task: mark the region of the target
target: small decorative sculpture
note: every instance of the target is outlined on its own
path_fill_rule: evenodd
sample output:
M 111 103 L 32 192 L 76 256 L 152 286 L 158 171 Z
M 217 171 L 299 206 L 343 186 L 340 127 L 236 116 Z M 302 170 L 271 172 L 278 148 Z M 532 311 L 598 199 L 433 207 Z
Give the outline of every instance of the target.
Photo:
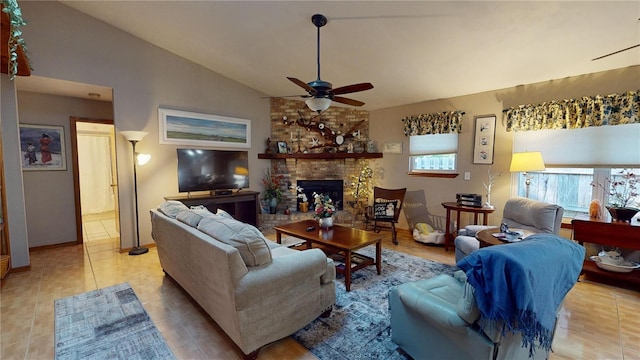
M 484 208 L 493 209 L 494 207 L 491 203 L 491 191 L 493 186 L 497 180 L 497 178 L 501 176 L 503 174 L 500 172 L 497 174 L 493 174 L 491 170 L 491 166 L 489 166 L 488 173 L 488 181 L 487 183 L 483 182 L 483 186 L 485 187 L 487 195 L 487 200 L 483 206 Z
M 601 202 L 597 199 L 595 199 L 591 201 L 589 208 L 589 216 L 594 219 L 600 219 L 602 216 L 602 207 Z
M 272 153 L 272 142 L 270 138 L 267 138 L 266 141 L 266 148 L 265 153 L 270 154 Z

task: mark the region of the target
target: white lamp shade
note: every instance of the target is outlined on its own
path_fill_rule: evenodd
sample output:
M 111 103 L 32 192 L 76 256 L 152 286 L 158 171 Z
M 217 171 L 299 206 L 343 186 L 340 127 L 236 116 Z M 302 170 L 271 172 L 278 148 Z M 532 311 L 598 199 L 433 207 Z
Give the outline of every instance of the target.
M 310 109 L 314 111 L 319 112 L 323 111 L 329 108 L 331 104 L 331 100 L 327 98 L 321 97 L 313 97 L 311 98 L 310 98 L 305 101 L 307 105 Z
M 148 133 L 143 131 L 120 131 L 119 133 L 123 136 L 129 141 L 139 141 L 143 139 Z
M 151 155 L 150 154 L 139 153 L 136 157 L 138 165 L 142 166 L 146 164 L 150 161 L 151 157 Z
M 540 171 L 545 170 L 545 165 L 542 156 L 541 152 L 521 152 L 519 153 L 513 153 L 510 168 L 510 172 L 519 172 L 536 171 Z

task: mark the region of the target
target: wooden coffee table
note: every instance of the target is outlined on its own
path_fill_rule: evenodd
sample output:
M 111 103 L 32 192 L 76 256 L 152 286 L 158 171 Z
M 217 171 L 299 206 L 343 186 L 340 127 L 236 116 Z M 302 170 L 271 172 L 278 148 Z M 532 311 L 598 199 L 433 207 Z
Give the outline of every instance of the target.
M 282 234 L 291 236 L 305 240 L 307 249 L 311 249 L 313 244 L 317 244 L 321 248 L 329 255 L 337 253 L 343 256 L 344 266 L 336 266 L 336 271 L 345 276 L 345 283 L 346 291 L 350 291 L 351 279 L 351 273 L 367 266 L 375 265 L 378 276 L 381 272 L 381 246 L 382 236 L 376 233 L 357 229 L 344 226 L 336 225 L 326 230 L 319 228 L 317 220 L 307 220 L 283 225 L 275 226 L 276 234 L 276 241 L 281 244 Z M 376 254 L 374 259 L 355 253 L 355 250 L 363 248 L 373 244 L 376 246 Z M 312 231 L 307 229 L 313 227 Z

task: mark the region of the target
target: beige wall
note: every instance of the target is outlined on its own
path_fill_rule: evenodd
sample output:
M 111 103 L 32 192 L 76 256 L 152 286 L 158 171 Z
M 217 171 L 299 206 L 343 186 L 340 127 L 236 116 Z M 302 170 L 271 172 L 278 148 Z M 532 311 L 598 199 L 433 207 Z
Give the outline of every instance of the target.
M 269 100 L 260 98 L 263 94 L 185 60 L 56 2 L 25 1 L 20 4 L 28 23 L 24 31 L 34 68 L 34 75 L 110 87 L 114 89 L 114 118 L 116 130 L 144 130 L 150 134 L 138 144 L 138 151 L 152 154 L 153 161 L 138 171 L 141 244 L 152 243 L 148 210 L 158 205 L 166 195 L 177 195 L 177 186 L 175 146 L 159 145 L 157 111 L 158 107 L 215 114 L 252 120 L 252 146 L 250 152 L 251 190 L 262 191 L 260 180 L 270 161 L 257 159 L 257 154 L 264 151 L 264 141 L 270 133 Z M 508 106 L 574 96 L 605 94 L 637 88 L 639 83 L 637 68 L 558 80 L 483 93 L 380 110 L 371 113 L 370 137 L 380 145 L 387 141 L 403 141 L 405 152 L 401 155 L 388 155 L 377 161 L 386 173 L 380 184 L 392 187 L 407 186 L 410 190 L 425 189 L 430 213 L 443 214 L 440 202 L 453 200 L 457 192 L 483 192 L 482 181 L 485 177 L 487 166 L 471 164 L 473 115 L 497 114 L 501 125 L 501 110 Z M 459 170 L 471 172 L 471 181 L 463 181 L 461 177 L 454 179 L 414 178 L 407 177 L 407 140 L 402 133 L 401 118 L 408 115 L 455 109 L 466 111 L 461 139 Z M 122 247 L 132 247 L 134 238 L 132 169 L 130 163 L 131 145 L 118 135 L 117 146 Z M 509 195 L 508 161 L 511 148 L 511 137 L 500 124 L 496 135 L 495 170 L 507 173 L 497 184 L 493 196 L 499 212 Z M 15 121 L 17 109 L 14 97 L 5 96 L 5 91 L 14 89 L 2 75 L 2 122 L 3 136 L 15 135 L 18 125 L 7 121 Z M 15 267 L 28 266 L 28 242 L 26 229 L 18 223 L 12 231 L 12 252 L 20 252 L 11 259 Z M 17 169 L 11 164 L 19 164 L 19 155 L 15 143 L 4 141 L 3 145 L 6 174 Z M 15 218 L 24 215 L 24 200 L 11 198 L 9 212 Z M 21 174 L 8 174 L 7 189 L 14 187 L 18 198 L 22 187 Z
M 71 137 L 69 123 L 69 118 L 73 116 L 82 118 L 107 119 L 113 119 L 113 108 L 111 102 L 97 101 L 35 93 L 31 92 L 18 91 L 18 111 L 20 119 L 20 123 L 63 126 L 65 133 L 65 150 L 67 171 L 23 171 L 24 195 L 27 218 L 27 229 L 29 236 L 29 248 L 77 241 L 76 232 L 72 163 L 71 158 Z
M 503 173 L 492 190 L 492 202 L 496 207 L 496 215 L 490 216 L 490 223 L 499 224 L 504 203 L 511 195 L 511 174 L 508 172 L 512 147 L 512 133 L 506 132 L 501 110 L 522 104 L 537 104 L 545 101 L 624 92 L 640 88 L 640 65 L 628 68 L 562 79 L 446 99 L 430 101 L 374 111 L 370 112 L 370 131 L 372 139 L 381 144 L 385 142 L 403 142 L 403 155 L 384 154 L 384 158 L 378 161 L 384 170 L 384 178 L 380 181 L 383 186 L 394 188 L 406 186 L 410 190 L 423 189 L 426 195 L 428 211 L 432 214 L 444 216 L 445 212 L 440 203 L 447 201 L 455 201 L 455 193 L 477 193 L 485 196 L 483 181 L 487 182 L 487 172 L 489 165 L 472 165 L 474 124 L 474 116 L 495 114 L 497 118 L 493 171 Z M 407 175 L 408 165 L 408 138 L 403 135 L 402 118 L 411 115 L 446 111 L 461 110 L 466 113 L 463 118 L 462 132 L 459 137 L 458 168 L 460 175 L 456 179 L 412 177 Z M 463 172 L 470 172 L 472 178 L 468 181 L 463 180 Z M 461 223 L 465 224 L 471 220 L 469 215 L 464 214 Z M 407 223 L 401 223 L 400 227 L 407 227 Z
M 137 145 L 137 151 L 153 154 L 152 161 L 138 171 L 141 244 L 152 243 L 148 209 L 156 207 L 164 197 L 177 194 L 176 146 L 159 144 L 157 109 L 161 107 L 243 118 L 252 120 L 252 147 L 250 151 L 251 190 L 260 190 L 260 179 L 269 162 L 257 159 L 257 153 L 264 151 L 264 141 L 270 132 L 269 100 L 261 98 L 263 94 L 167 52 L 56 2 L 22 2 L 21 7 L 29 25 L 24 28 L 24 37 L 27 41 L 34 69 L 34 75 L 110 87 L 114 90 L 114 119 L 116 130 L 143 130 L 150 134 Z M 135 235 L 133 205 L 132 166 L 130 162 L 131 145 L 119 135 L 117 141 L 119 196 L 121 204 L 121 227 L 122 247 L 127 248 L 133 245 Z M 31 243 L 31 239 L 15 239 L 23 243 Z M 14 263 L 14 266 L 26 266 L 28 263 Z M 5 151 L 5 158 L 13 156 Z M 68 197 L 72 198 L 74 193 L 67 193 Z

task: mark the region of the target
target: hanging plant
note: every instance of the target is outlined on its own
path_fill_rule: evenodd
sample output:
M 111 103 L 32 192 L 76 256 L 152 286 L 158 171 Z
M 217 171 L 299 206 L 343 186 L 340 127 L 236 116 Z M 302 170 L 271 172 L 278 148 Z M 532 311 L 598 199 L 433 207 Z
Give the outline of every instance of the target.
M 18 49 L 21 47 L 25 55 L 27 65 L 31 71 L 32 68 L 30 60 L 26 54 L 27 50 L 26 44 L 22 36 L 22 32 L 21 27 L 26 25 L 26 23 L 22 17 L 22 12 L 16 0 L 1 0 L 2 7 L 2 11 L 8 15 L 9 19 L 10 31 L 8 44 L 9 52 L 8 74 L 10 79 L 13 80 L 18 72 Z

